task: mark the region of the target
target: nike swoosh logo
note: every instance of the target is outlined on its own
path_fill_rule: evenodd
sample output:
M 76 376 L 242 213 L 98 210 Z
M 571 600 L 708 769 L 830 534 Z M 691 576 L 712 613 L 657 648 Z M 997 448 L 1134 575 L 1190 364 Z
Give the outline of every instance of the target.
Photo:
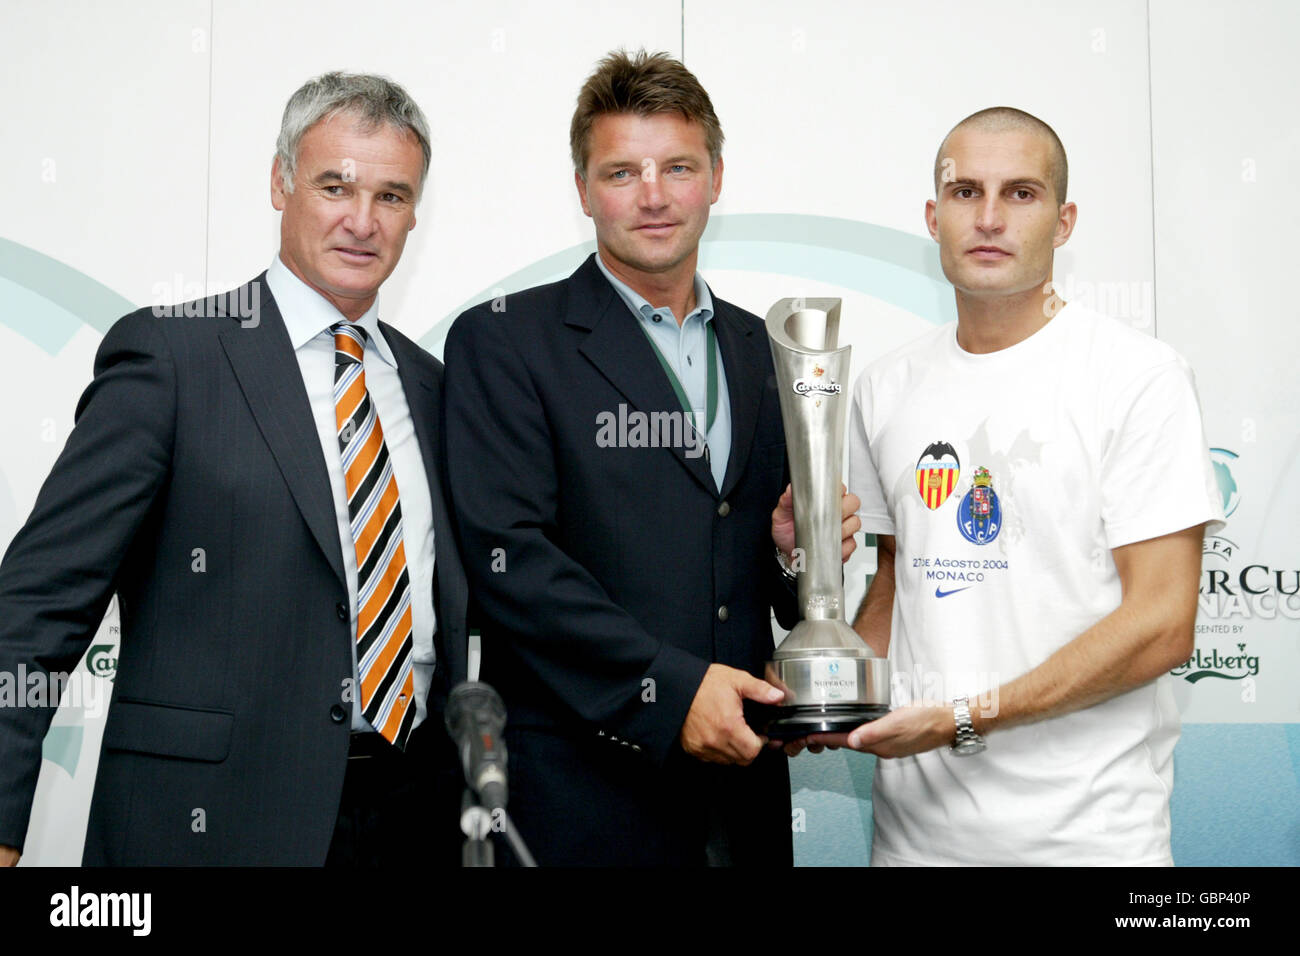
M 935 593 L 936 598 L 941 598 L 969 589 L 970 585 L 966 587 L 960 588 L 948 591 L 943 591 L 937 587 Z

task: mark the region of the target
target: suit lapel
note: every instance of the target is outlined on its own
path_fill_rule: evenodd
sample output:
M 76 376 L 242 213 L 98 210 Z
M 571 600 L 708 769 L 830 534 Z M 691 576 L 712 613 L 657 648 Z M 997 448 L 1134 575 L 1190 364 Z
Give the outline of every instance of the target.
M 427 362 L 421 362 L 417 353 L 422 351 L 385 324 L 381 323 L 385 337 L 397 360 L 399 377 L 411 416 L 429 486 L 435 537 L 435 550 L 454 546 L 449 514 L 441 485 L 439 461 L 434 444 L 439 429 L 440 393 L 439 386 Z M 434 560 L 442 567 L 450 567 L 437 553 Z
M 410 413 L 434 502 L 435 519 L 443 508 L 440 484 L 437 477 L 437 461 L 432 444 L 432 436 L 436 435 L 437 423 L 436 419 L 438 387 L 431 374 L 408 350 L 404 341 L 385 323 L 380 323 L 387 341 L 397 360 L 399 377 Z M 435 528 L 441 528 L 442 524 L 435 524 Z
M 397 362 L 399 376 L 420 450 L 429 489 L 434 538 L 434 597 L 437 622 L 434 637 L 439 672 L 451 683 L 466 679 L 467 655 L 465 612 L 468 590 L 446 499 L 442 488 L 443 458 L 440 431 L 442 390 L 436 366 L 426 351 L 385 323 L 379 323 Z
M 253 281 L 262 283 L 260 322 L 256 326 L 231 328 L 218 335 L 252 414 L 273 455 L 306 524 L 342 584 L 346 582 L 334 502 L 318 433 L 292 344 L 263 274 Z
M 572 277 L 566 324 L 591 330 L 578 349 L 628 401 L 630 408 L 648 413 L 654 411 L 681 411 L 681 405 L 645 335 L 623 300 L 600 272 L 592 255 Z M 695 480 L 713 495 L 716 491 L 707 460 L 703 455 L 688 457 L 685 447 L 674 447 L 669 450 Z M 608 409 L 617 415 L 618 409 Z
M 768 348 L 767 341 L 755 342 L 753 325 L 745 322 L 732 306 L 715 298 L 715 315 L 713 320 L 726 375 L 732 422 L 731 446 L 721 494 L 724 498 L 729 495 L 743 473 L 752 447 L 767 369 L 758 350 Z

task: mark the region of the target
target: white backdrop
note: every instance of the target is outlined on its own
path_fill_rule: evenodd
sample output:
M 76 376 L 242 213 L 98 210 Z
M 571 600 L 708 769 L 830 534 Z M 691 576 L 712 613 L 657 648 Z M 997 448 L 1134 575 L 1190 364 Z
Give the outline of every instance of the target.
M 0 547 L 17 531 L 67 434 L 102 331 L 127 308 L 236 286 L 266 267 L 277 247 L 278 219 L 269 202 L 269 168 L 283 102 L 306 77 L 331 69 L 384 72 L 405 85 L 430 116 L 435 147 L 431 178 L 402 264 L 381 295 L 381 315 L 439 354 L 447 323 L 465 303 L 560 276 L 579 263 L 593 234 L 575 198 L 566 135 L 575 93 L 596 59 L 615 46 L 658 48 L 683 57 L 710 91 L 727 135 L 725 185 L 703 248 L 702 269 L 717 294 L 760 314 L 784 295 L 841 295 L 856 367 L 954 313 L 921 217 L 937 143 L 958 118 L 987 105 L 1018 105 L 1053 124 L 1068 149 L 1079 227 L 1056 263 L 1064 292 L 1170 341 L 1197 370 L 1207 429 L 1233 516 L 1206 559 L 1197 657 L 1174 677 L 1186 727 L 1176 760 L 1175 857 L 1181 863 L 1297 863 L 1300 792 L 1299 598 L 1277 593 L 1300 588 L 1295 487 L 1300 475 L 1300 435 L 1294 419 L 1297 305 L 1287 282 L 1300 139 L 1292 101 L 1300 74 L 1290 50 L 1300 19 L 1292 3 L 1094 2 L 887 3 L 664 0 L 612 3 L 404 2 L 157 0 L 90 5 L 63 0 L 25 7 L 3 0 L 0 42 L 6 110 L 0 172 L 11 186 L 0 222 L 0 343 L 12 373 L 0 378 L 0 448 Z M 795 761 L 796 853 L 800 863 L 862 863 L 869 849 L 871 758 L 825 754 Z M 102 723 L 65 708 L 51 733 L 25 862 L 78 862 Z M 871 556 L 865 548 L 850 568 L 849 604 L 859 599 Z M 1223 805 L 1245 808 L 1239 824 L 1222 826 Z M 101 647 L 91 664 L 111 675 L 112 654 Z M 111 619 L 93 643 L 112 646 Z

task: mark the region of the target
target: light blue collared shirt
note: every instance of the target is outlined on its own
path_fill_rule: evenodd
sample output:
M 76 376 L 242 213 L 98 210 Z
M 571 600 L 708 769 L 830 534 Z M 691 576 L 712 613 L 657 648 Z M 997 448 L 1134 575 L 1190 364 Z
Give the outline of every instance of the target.
M 409 574 L 413 635 L 413 677 L 417 708 L 416 727 L 428 717 L 427 700 L 436 660 L 433 641 L 436 619 L 433 605 L 434 537 L 431 496 L 414 426 L 398 373 L 397 362 L 378 325 L 378 300 L 354 324 L 363 327 L 370 336 L 364 352 L 365 383 L 376 409 L 399 490 L 403 541 Z M 357 677 L 355 636 L 358 616 L 358 571 L 340 452 L 333 392 L 335 351 L 331 326 L 345 319 L 334 306 L 289 270 L 276 255 L 267 273 L 267 282 L 284 321 L 306 389 L 331 486 L 347 584 L 352 633 L 353 679 Z M 361 714 L 360 691 L 352 694 L 354 732 L 373 729 Z
M 707 286 L 697 271 L 694 277 L 696 307 L 680 325 L 669 307 L 654 308 L 649 302 L 612 274 L 606 267 L 597 252 L 597 265 L 653 341 L 681 384 L 697 422 L 707 422 L 707 342 L 706 325 L 714 320 L 713 302 Z M 718 389 L 716 416 L 706 435 L 710 467 L 717 489 L 721 490 L 727 467 L 731 443 L 731 418 L 728 388 L 720 346 L 716 346 Z

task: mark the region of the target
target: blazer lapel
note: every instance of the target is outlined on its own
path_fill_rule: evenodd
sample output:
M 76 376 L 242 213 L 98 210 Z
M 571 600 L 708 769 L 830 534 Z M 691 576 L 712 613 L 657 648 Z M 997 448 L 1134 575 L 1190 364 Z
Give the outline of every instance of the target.
M 681 411 L 680 403 L 644 333 L 622 299 L 600 272 L 592 255 L 572 277 L 566 323 L 590 332 L 578 349 L 627 400 L 631 407 L 644 412 L 661 411 Z M 717 494 L 707 460 L 704 455 L 688 456 L 685 447 L 674 447 L 669 450 L 695 480 L 711 493 Z
M 446 498 L 443 489 L 444 455 L 440 453 L 441 405 L 441 385 L 430 357 L 423 349 L 385 323 L 380 323 L 386 339 L 397 361 L 399 376 L 419 446 L 429 489 L 434 536 L 434 596 L 437 621 L 434 637 L 439 672 L 444 674 L 450 685 L 467 679 L 467 636 L 465 626 L 468 589 Z
M 437 432 L 437 413 L 438 386 L 426 369 L 407 350 L 403 341 L 386 324 L 381 323 L 387 341 L 397 360 L 399 377 L 411 416 L 432 496 L 435 529 L 440 531 L 445 526 L 446 511 L 438 475 L 438 466 L 431 439 Z
M 234 327 L 218 335 L 253 416 L 276 461 L 303 518 L 341 583 L 346 583 L 333 496 L 317 430 L 293 347 L 263 274 L 253 281 L 262 283 L 260 320 L 256 326 Z
M 715 315 L 713 320 L 726 374 L 732 421 L 731 447 L 721 493 L 724 498 L 731 493 L 745 469 L 753 442 L 767 369 L 760 350 L 768 348 L 767 341 L 755 342 L 755 328 L 736 314 L 732 306 L 715 298 Z
M 383 325 L 386 340 L 397 358 L 399 377 L 412 419 L 429 486 L 435 535 L 435 553 L 435 561 L 440 568 L 451 568 L 455 563 L 444 549 L 455 547 L 449 512 L 441 484 L 439 459 L 434 444 L 439 429 L 440 395 L 439 385 L 426 363 L 420 361 L 412 349 L 419 350 L 419 346 L 410 343 L 387 325 Z

